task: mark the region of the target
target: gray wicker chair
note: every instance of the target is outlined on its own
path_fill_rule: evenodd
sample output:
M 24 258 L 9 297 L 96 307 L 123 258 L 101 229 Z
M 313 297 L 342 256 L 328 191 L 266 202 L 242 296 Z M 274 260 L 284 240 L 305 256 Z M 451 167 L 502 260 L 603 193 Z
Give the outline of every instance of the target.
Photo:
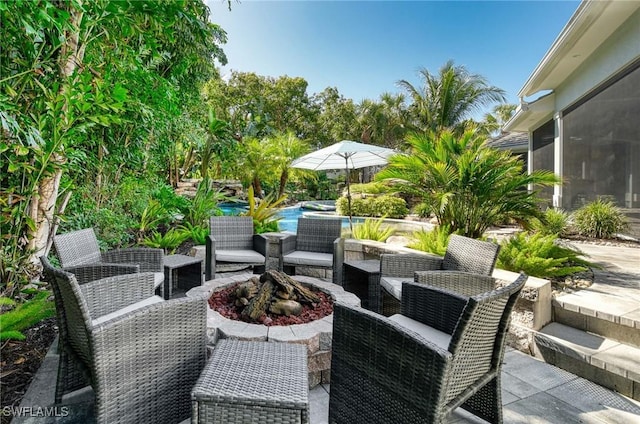
M 342 220 L 330 218 L 309 218 L 303 217 L 298 219 L 297 234 L 284 237 L 280 240 L 282 256 L 281 261 L 282 268 L 288 275 L 295 275 L 295 268 L 299 266 L 324 268 L 332 270 L 332 281 L 336 284 L 342 285 L 342 273 L 344 258 L 344 240 L 341 236 Z
M 502 423 L 501 386 L 501 367 L 511 311 L 527 278 L 522 273 L 515 281 L 502 288 L 470 297 L 440 288 L 410 282 L 403 284 L 402 314 L 387 318 L 373 312 L 340 304 L 334 306 L 329 424 L 384 424 L 441 423 L 458 406 L 491 423 Z
M 210 220 L 210 234 L 206 241 L 205 280 L 210 280 L 214 278 L 217 271 L 232 270 L 229 266 L 242 267 L 254 266 L 254 273 L 264 272 L 267 241 L 265 237 L 254 233 L 253 221 L 251 217 L 245 216 L 212 216 Z
M 60 337 L 60 355 L 55 397 L 56 404 L 60 404 L 63 395 L 91 384 L 95 394 L 95 411 L 97 423 L 141 423 L 180 422 L 188 417 L 191 409 L 190 392 L 204 366 L 206 358 L 206 316 L 207 306 L 205 298 L 184 298 L 167 301 L 152 296 L 154 290 L 152 273 L 129 274 L 94 281 L 80 285 L 73 274 L 52 267 L 43 256 L 44 273 L 54 292 Z
M 54 245 L 61 265 L 64 270 L 74 274 L 80 282 L 92 281 L 112 275 L 142 272 L 154 272 L 154 287 L 162 289 L 162 284 L 164 280 L 163 249 L 145 248 L 135 248 L 117 249 L 101 253 L 93 227 L 54 236 Z
M 488 276 L 492 274 L 497 258 L 500 246 L 494 243 L 477 240 L 453 234 L 451 237 L 444 257 L 433 255 L 403 255 L 399 254 L 387 255 L 381 255 L 381 276 L 380 280 L 382 304 L 382 313 L 387 316 L 392 315 L 399 312 L 402 295 L 402 282 L 407 281 L 421 282 L 419 275 L 425 275 L 424 271 L 457 271 L 459 276 L 459 285 L 464 285 L 464 273 L 478 274 Z

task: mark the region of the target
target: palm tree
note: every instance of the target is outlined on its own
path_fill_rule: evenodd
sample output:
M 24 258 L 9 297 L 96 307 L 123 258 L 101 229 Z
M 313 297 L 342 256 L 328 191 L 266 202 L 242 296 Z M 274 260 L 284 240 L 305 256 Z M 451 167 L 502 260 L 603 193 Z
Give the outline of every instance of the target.
M 290 167 L 292 161 L 297 158 L 311 152 L 311 146 L 305 141 L 299 139 L 291 132 L 285 133 L 277 133 L 273 136 L 267 139 L 268 148 L 271 153 L 270 159 L 276 171 L 280 176 L 279 181 L 278 198 L 283 197 L 286 184 L 292 172 L 305 172 L 302 170 L 295 169 Z
M 489 226 L 512 218 L 525 226 L 532 217 L 540 218 L 542 214 L 538 207 L 539 200 L 535 191 L 527 191 L 528 184 L 548 186 L 560 181 L 551 171 L 536 171 L 530 174 L 524 173 L 522 161 L 508 152 L 486 147 L 485 138 L 470 130 L 457 138 L 451 130 L 445 130 L 437 136 L 430 134 L 415 134 L 407 138 L 411 150 L 410 154 L 392 156 L 387 167 L 376 176 L 376 180 L 390 181 L 398 190 L 422 199 L 423 203 L 429 206 L 442 226 L 448 225 L 451 231 L 470 237 L 479 238 Z
M 485 114 L 483 121 L 479 124 L 482 130 L 488 135 L 495 136 L 499 135 L 501 129 L 504 125 L 511 117 L 515 111 L 517 106 L 513 104 L 506 103 L 497 105 L 492 109 L 492 112 Z
M 443 65 L 436 76 L 424 68 L 418 71 L 423 83 L 423 87 L 417 88 L 406 80 L 401 80 L 396 83 L 407 91 L 412 100 L 411 109 L 416 120 L 415 124 L 417 129 L 424 132 L 429 131 L 439 132 L 445 129 L 449 129 L 459 132 L 464 130 L 464 122 L 471 114 L 492 103 L 505 101 L 504 90 L 494 86 L 490 86 L 485 78 L 477 74 L 472 74 L 463 66 L 457 66 L 450 60 Z

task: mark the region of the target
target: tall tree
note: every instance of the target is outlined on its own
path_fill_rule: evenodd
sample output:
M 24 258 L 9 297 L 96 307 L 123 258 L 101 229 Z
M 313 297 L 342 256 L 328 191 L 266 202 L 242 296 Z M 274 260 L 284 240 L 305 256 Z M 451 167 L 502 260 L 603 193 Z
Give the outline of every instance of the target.
M 429 70 L 422 68 L 419 73 L 423 86 L 417 87 L 406 80 L 398 80 L 398 85 L 406 90 L 412 101 L 410 108 L 414 118 L 415 128 L 423 132 L 430 131 L 438 132 L 448 128 L 459 132 L 464 131 L 464 121 L 474 113 L 495 102 L 505 102 L 504 90 L 497 87 L 489 85 L 486 79 L 480 75 L 470 73 L 465 67 L 460 65 L 456 66 L 453 61 L 448 61 L 442 66 L 437 74 L 432 74 Z
M 303 171 L 291 167 L 291 162 L 295 159 L 306 154 L 311 150 L 309 143 L 299 139 L 291 132 L 285 133 L 277 133 L 266 140 L 271 154 L 270 159 L 273 163 L 275 170 L 279 173 L 278 198 L 284 196 L 286 184 L 292 173 L 303 172 Z
M 65 171 L 84 157 L 100 156 L 90 162 L 100 164 L 110 150 L 105 142 L 128 139 L 115 127 L 128 121 L 139 125 L 153 116 L 154 110 L 135 101 L 129 92 L 142 93 L 138 88 L 147 75 L 145 90 L 151 96 L 162 97 L 163 90 L 179 94 L 177 87 L 190 88 L 198 84 L 200 72 L 205 78 L 213 74 L 213 58 L 225 59 L 218 45 L 225 40 L 224 32 L 217 26 L 208 22 L 208 7 L 200 0 L 191 0 L 180 2 L 77 0 L 66 2 L 39 0 L 34 2 L 21 1 L 0 3 L 0 19 L 3 24 L 0 41 L 0 74 L 3 78 L 0 93 L 1 106 L 26 134 L 38 133 L 40 142 L 34 144 L 24 153 L 31 158 L 18 168 L 2 168 L 3 188 L 5 179 L 15 181 L 15 172 L 27 172 L 31 184 L 20 188 L 20 199 L 8 212 L 3 210 L 2 233 L 8 232 L 18 239 L 27 240 L 29 249 L 40 254 L 46 251 L 55 228 L 56 214 L 64 208 L 64 199 L 59 199 L 60 183 Z M 12 214 L 27 213 L 26 226 L 17 230 L 7 230 Z M 6 126 L 2 142 L 21 139 L 19 132 Z M 154 125 L 148 122 L 146 128 L 151 133 L 144 148 L 150 150 L 153 143 Z M 137 106 L 144 106 L 137 116 L 126 116 L 125 111 L 131 112 Z

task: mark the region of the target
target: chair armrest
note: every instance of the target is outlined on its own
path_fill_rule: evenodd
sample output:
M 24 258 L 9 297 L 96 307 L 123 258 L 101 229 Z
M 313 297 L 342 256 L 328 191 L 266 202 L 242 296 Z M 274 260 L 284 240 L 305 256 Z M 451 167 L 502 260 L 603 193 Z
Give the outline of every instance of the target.
M 459 271 L 442 271 L 417 271 L 414 275 L 414 282 L 442 288 L 459 293 L 466 296 L 472 296 L 487 292 L 494 290 L 496 286 L 496 281 L 494 277 Z
M 215 238 L 211 235 L 206 238 L 205 249 L 205 281 L 208 281 L 214 278 L 215 274 L 216 262 L 215 250 L 216 246 L 216 242 Z
M 79 284 L 84 284 L 93 281 L 118 275 L 131 274 L 140 272 L 140 266 L 137 264 L 124 264 L 102 263 L 96 263 L 98 264 L 82 265 L 63 268 L 64 271 L 74 274 Z
M 280 250 L 282 254 L 283 255 L 287 254 L 295 250 L 297 237 L 295 234 L 291 234 L 284 237 L 279 240 L 279 241 L 281 248 Z
M 333 243 L 333 255 L 332 278 L 332 283 L 342 286 L 343 278 L 344 249 L 345 240 L 340 237 L 335 239 Z
M 417 283 L 404 282 L 402 286 L 402 295 L 401 314 L 448 334 L 452 334 L 469 299 L 469 297 L 446 289 Z
M 164 253 L 162 249 L 146 248 L 128 248 L 124 249 L 118 249 L 105 252 L 101 254 L 103 262 L 120 263 L 129 263 L 140 264 L 140 272 L 164 272 L 163 259 Z
M 254 234 L 253 237 L 253 249 L 264 256 L 265 256 L 266 259 L 267 253 L 267 245 L 268 241 L 266 237 L 260 234 Z
M 105 315 L 147 298 L 153 296 L 154 292 L 154 273 L 139 273 L 137 274 L 129 274 L 105 278 L 87 283 L 80 286 L 86 301 L 92 319 Z
M 188 402 L 190 392 L 205 364 L 206 358 L 206 320 L 207 306 L 205 296 L 191 298 L 182 298 L 153 304 L 92 327 L 90 339 L 94 349 L 94 358 L 95 376 L 97 387 L 114 396 L 134 396 L 141 391 L 148 391 L 151 386 L 160 390 L 181 390 L 185 392 L 181 396 Z M 123 393 L 123 378 L 126 379 L 128 390 Z
M 388 254 L 387 254 L 380 255 L 381 265 L 381 276 L 405 277 L 414 278 L 414 271 L 429 270 L 437 270 L 442 268 L 443 258 L 435 255 Z
M 401 398 L 411 404 L 429 408 L 437 404 L 438 399 L 445 387 L 445 376 L 452 357 L 451 353 L 385 317 L 363 309 L 337 303 L 334 306 L 331 374 L 332 393 L 335 385 L 337 394 L 347 402 L 353 402 L 355 394 L 359 403 L 374 405 L 378 405 L 381 400 Z M 409 421 L 398 415 L 397 422 Z M 371 385 L 370 389 L 362 388 L 362 384 Z M 346 409 L 353 405 L 344 405 Z

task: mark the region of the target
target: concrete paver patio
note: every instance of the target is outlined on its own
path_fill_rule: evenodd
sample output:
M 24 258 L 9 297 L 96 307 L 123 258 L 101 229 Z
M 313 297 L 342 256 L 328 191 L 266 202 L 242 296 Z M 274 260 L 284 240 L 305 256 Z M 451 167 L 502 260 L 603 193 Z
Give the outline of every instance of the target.
M 503 398 L 505 423 L 591 423 L 595 424 L 608 423 L 625 423 L 640 422 L 640 403 L 515 350 L 508 349 L 503 367 Z M 61 406 L 67 407 L 68 415 L 64 417 L 14 417 L 12 424 L 93 423 L 93 394 L 91 389 L 84 389 L 66 397 L 58 410 L 62 411 Z M 52 407 L 57 364 L 56 343 L 54 343 L 23 400 L 21 407 L 25 408 Z M 320 385 L 310 391 L 311 424 L 328 424 L 329 385 Z M 454 424 L 484 422 L 459 408 L 453 413 L 448 422 Z M 186 420 L 182 424 L 190 422 Z

